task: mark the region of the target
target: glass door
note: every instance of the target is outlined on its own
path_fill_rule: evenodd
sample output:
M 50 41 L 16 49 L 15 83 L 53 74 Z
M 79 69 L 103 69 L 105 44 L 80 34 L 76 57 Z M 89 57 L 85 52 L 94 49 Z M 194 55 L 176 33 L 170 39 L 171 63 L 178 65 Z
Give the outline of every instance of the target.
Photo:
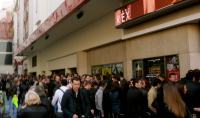
M 144 77 L 143 74 L 143 60 L 137 60 L 133 62 L 133 78 L 143 78 Z

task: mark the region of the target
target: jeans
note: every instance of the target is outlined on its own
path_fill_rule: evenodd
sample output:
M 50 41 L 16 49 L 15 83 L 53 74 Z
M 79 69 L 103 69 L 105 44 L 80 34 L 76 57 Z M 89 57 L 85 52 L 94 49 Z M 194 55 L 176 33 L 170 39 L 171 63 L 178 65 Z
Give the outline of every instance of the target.
M 17 108 L 13 103 L 11 98 L 9 98 L 9 108 L 6 113 L 6 115 L 9 115 L 11 110 L 13 109 L 14 106 L 14 113 L 13 118 L 17 118 Z

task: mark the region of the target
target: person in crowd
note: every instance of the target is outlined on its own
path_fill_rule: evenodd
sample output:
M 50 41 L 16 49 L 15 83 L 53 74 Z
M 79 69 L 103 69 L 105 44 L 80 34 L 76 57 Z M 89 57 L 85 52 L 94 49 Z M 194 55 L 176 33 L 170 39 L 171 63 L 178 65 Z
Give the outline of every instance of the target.
M 4 90 L 4 85 L 2 81 L 2 79 L 0 79 L 0 90 L 4 91 L 2 90 Z
M 95 77 L 94 81 L 98 83 L 99 84 L 100 84 L 101 78 L 99 74 L 96 74 Z
M 69 74 L 67 76 L 67 80 L 68 84 L 71 82 L 72 76 L 73 75 Z M 70 86 L 70 88 L 71 88 L 71 87 Z
M 120 91 L 120 87 L 118 82 L 116 81 L 115 80 L 112 84 L 110 91 L 110 95 L 112 106 L 112 113 L 114 114 L 114 118 L 116 118 L 120 117 L 121 112 L 120 109 L 120 93 L 119 95 Z
M 46 97 L 48 97 L 50 99 L 52 95 L 50 95 L 51 91 L 50 93 L 50 88 L 52 83 L 49 77 L 47 77 L 46 82 L 44 86 L 45 91 L 46 95 Z
M 195 81 L 194 82 L 198 84 L 200 84 L 200 70 L 198 69 L 196 69 L 191 72 L 193 72 L 195 77 Z
M 88 75 L 86 75 L 85 79 L 86 81 L 90 81 L 90 76 Z
M 154 108 L 152 105 L 152 104 L 154 101 L 155 99 L 156 101 L 157 95 L 157 91 L 160 89 L 161 85 L 161 80 L 156 78 L 154 78 L 152 82 L 152 86 L 148 93 L 147 98 L 148 102 L 148 106 L 150 110 L 150 112 L 152 116 L 152 118 L 156 118 L 157 110 L 157 108 Z
M 60 88 L 61 86 L 60 81 L 60 77 L 58 76 L 56 76 L 55 83 L 54 81 L 51 87 L 52 95 L 54 95 L 56 90 Z M 53 96 L 52 97 L 53 99 Z
M 90 78 L 90 82 L 93 83 L 94 79 L 92 75 L 90 75 L 89 78 Z
M 113 82 L 115 81 L 119 82 L 120 80 L 120 76 L 118 75 L 116 75 L 112 78 Z
M 138 89 L 141 89 L 141 80 L 139 79 L 133 79 L 133 87 L 130 89 L 129 90 L 127 94 L 128 110 L 128 117 L 133 118 L 145 118 L 147 117 L 145 111 L 144 107 L 145 108 L 142 92 Z
M 180 94 L 183 101 L 185 102 L 186 100 L 186 96 L 187 90 L 186 83 L 182 81 L 180 81 L 175 84 Z
M 52 101 L 52 104 L 54 107 L 57 102 L 58 110 L 58 118 L 63 118 L 63 111 L 61 109 L 61 101 L 65 91 L 67 90 L 67 80 L 63 79 L 62 81 L 61 79 L 61 85 L 60 89 L 56 90 L 54 97 Z
M 188 71 L 188 73 L 186 75 L 187 80 L 186 84 L 187 90 L 186 97 L 187 97 L 185 102 L 186 102 L 187 105 L 192 114 L 196 114 L 197 118 L 200 117 L 200 113 L 195 111 L 194 112 L 194 108 L 199 108 L 200 106 L 200 85 L 196 83 L 195 82 L 196 79 L 194 73 L 192 71 Z
M 159 74 L 158 77 L 161 81 L 161 85 L 160 89 L 157 90 L 157 96 L 156 100 L 160 107 L 163 108 L 165 104 L 164 105 L 163 93 L 164 95 L 163 91 L 163 87 L 166 82 L 167 84 L 165 76 L 163 74 Z M 158 117 L 162 117 L 163 111 L 162 110 L 164 109 L 157 109 L 157 115 Z
M 6 94 L 7 100 L 9 100 L 8 91 L 11 87 L 11 79 L 7 77 L 6 84 Z
M 90 103 L 91 106 L 92 102 L 90 93 L 90 91 L 92 84 L 90 81 L 85 81 L 84 84 L 84 89 L 83 87 L 82 92 L 86 93 L 84 94 L 88 96 Z M 92 116 L 93 111 L 91 110 L 94 110 L 90 107 L 91 109 L 89 115 L 90 116 Z
M 62 73 L 60 79 L 62 80 L 64 77 L 64 75 Z
M 50 99 L 49 101 L 47 97 L 45 97 L 45 92 L 44 87 L 38 85 L 35 89 L 34 91 L 39 95 L 41 101 L 41 105 L 45 107 L 47 109 L 48 117 L 49 118 L 54 118 L 55 117 L 54 108 L 52 105 Z
M 7 78 L 10 78 L 10 76 L 4 76 L 1 80 L 2 84 L 3 82 L 3 86 L 2 90 L 5 91 L 6 89 L 6 82 Z
M 14 113 L 13 118 L 17 118 L 17 109 L 16 105 L 14 105 L 12 101 L 13 97 L 15 97 L 15 94 L 18 98 L 20 91 L 20 87 L 19 89 L 20 81 L 16 78 L 15 77 L 14 82 L 15 84 L 8 90 L 9 102 L 9 108 L 6 113 L 5 115 L 9 115 L 11 111 L 13 108 L 14 106 Z
M 164 92 L 164 103 L 166 104 L 163 109 L 164 109 L 164 111 L 162 115 L 162 118 L 188 118 L 188 115 L 186 110 L 186 106 L 180 95 L 178 90 L 174 84 L 171 83 L 167 84 L 169 83 L 165 84 L 163 88 Z
M 127 114 L 127 93 L 129 89 L 129 88 L 128 84 L 126 80 L 123 76 L 124 75 L 120 74 L 120 84 L 121 92 L 119 93 L 121 97 L 120 102 L 121 106 L 120 104 L 120 107 L 121 115 L 122 113 L 125 117 Z
M 31 86 L 29 89 L 29 90 L 34 91 L 36 87 L 37 86 Z
M 78 77 L 78 73 L 76 73 L 75 72 L 74 77 Z
M 24 79 L 23 78 L 22 83 L 20 86 L 20 91 L 21 95 L 22 103 L 24 102 L 26 92 L 28 91 L 29 87 L 26 83 L 26 80 Z
M 99 84 L 97 82 L 93 82 L 93 88 L 90 89 L 90 96 L 91 100 L 90 98 L 91 102 L 90 100 L 91 106 L 91 112 L 90 117 L 93 118 L 96 113 L 97 115 L 97 110 L 95 104 L 95 96 L 97 91 L 99 87 Z
M 90 104 L 88 96 L 84 95 L 84 92 L 81 91 L 80 88 L 81 81 L 79 77 L 74 77 L 72 80 L 72 89 L 66 91 L 63 96 L 61 104 L 61 107 L 64 114 L 64 117 L 79 118 L 84 117 L 82 118 L 88 117 L 88 116 L 90 112 Z
M 112 116 L 112 104 L 110 96 L 110 90 L 112 85 L 112 81 L 109 74 L 105 75 L 108 76 L 105 78 L 108 78 L 104 81 L 107 81 L 107 85 L 103 92 L 103 98 L 102 105 L 104 112 L 104 117 L 107 118 L 111 118 Z
M 44 87 L 45 83 L 45 78 L 42 78 L 40 82 L 39 80 L 39 85 Z
M 103 80 L 100 84 L 99 90 L 96 92 L 95 98 L 95 102 L 96 108 L 98 111 L 97 113 L 99 113 L 95 115 L 103 118 L 104 116 L 104 111 L 102 106 L 103 98 L 103 92 L 107 85 L 108 84 L 104 81 Z
M 145 87 L 146 87 L 145 79 L 141 79 L 141 85 L 142 83 L 140 91 L 142 92 L 143 96 L 143 98 L 145 106 L 145 111 L 148 112 L 149 112 L 148 103 L 147 97 L 148 91 Z
M 169 75 L 170 83 L 176 84 L 174 83 L 177 81 L 176 78 L 176 74 L 174 73 L 170 73 Z
M 70 90 L 72 87 L 72 79 L 71 75 L 68 75 L 68 81 L 67 90 Z
M 33 91 L 30 91 L 26 94 L 25 99 L 25 104 L 24 108 L 20 109 L 20 110 L 17 114 L 17 118 L 48 118 L 47 113 L 47 111 L 45 107 L 40 105 L 41 102 L 39 97 L 38 94 Z
M 36 77 L 34 77 L 33 80 L 34 84 L 32 85 L 35 86 L 39 85 L 39 79 L 38 81 Z

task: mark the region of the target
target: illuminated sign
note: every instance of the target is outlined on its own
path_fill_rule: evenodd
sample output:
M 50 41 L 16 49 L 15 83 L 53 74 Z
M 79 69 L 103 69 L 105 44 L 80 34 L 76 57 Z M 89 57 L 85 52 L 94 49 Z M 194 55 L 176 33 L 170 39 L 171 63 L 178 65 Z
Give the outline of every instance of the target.
M 162 9 L 173 5 L 178 2 L 183 1 L 181 0 L 139 0 L 135 2 L 131 4 L 130 4 L 127 6 L 120 9 L 115 12 L 115 25 L 117 26 L 134 19 L 145 15 Z

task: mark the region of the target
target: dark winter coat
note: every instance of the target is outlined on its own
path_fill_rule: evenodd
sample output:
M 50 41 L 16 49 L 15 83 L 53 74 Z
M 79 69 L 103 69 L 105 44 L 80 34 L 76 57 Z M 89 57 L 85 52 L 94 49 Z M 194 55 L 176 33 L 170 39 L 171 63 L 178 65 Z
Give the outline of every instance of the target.
M 118 115 L 121 114 L 120 109 L 120 105 L 119 92 L 117 91 L 113 91 L 115 92 L 110 92 L 110 96 L 112 105 L 112 111 L 113 113 Z
M 18 110 L 17 117 L 18 118 L 48 118 L 47 113 L 47 111 L 45 107 L 44 106 L 36 105 L 32 105 L 34 106 L 29 106 L 25 108 L 20 110 L 19 112 Z

